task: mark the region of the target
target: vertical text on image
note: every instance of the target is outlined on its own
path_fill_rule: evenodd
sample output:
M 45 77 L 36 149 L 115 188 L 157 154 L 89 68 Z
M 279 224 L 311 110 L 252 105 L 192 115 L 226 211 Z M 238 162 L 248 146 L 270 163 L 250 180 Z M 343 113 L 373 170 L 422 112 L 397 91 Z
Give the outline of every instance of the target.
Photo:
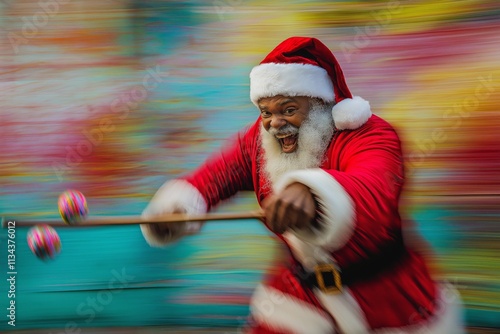
M 16 269 L 15 244 L 16 231 L 15 227 L 15 221 L 9 221 L 7 224 L 7 233 L 8 239 L 7 246 L 8 250 L 7 269 L 7 278 L 9 289 L 7 294 L 9 301 L 6 317 L 9 319 L 8 324 L 11 326 L 15 326 L 16 316 L 15 294 L 16 292 L 16 277 L 17 273 Z

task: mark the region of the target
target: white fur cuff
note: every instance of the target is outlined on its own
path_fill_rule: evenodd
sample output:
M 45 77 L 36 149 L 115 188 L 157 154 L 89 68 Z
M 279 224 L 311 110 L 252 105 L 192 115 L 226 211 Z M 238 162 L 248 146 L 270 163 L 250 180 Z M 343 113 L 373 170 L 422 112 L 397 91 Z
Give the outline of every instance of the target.
M 321 169 L 306 169 L 286 173 L 276 186 L 278 192 L 295 182 L 301 183 L 309 187 L 319 204 L 321 213 L 319 220 L 321 228 L 317 229 L 313 227 L 309 229 L 300 231 L 294 231 L 297 237 L 303 241 L 319 246 L 323 247 L 331 251 L 341 248 L 345 244 L 351 236 L 353 232 L 355 220 L 355 211 L 354 204 L 350 196 L 340 184 L 329 174 Z
M 207 212 L 207 203 L 199 191 L 192 185 L 188 182 L 183 180 L 173 180 L 166 183 L 160 187 L 142 214 L 142 219 L 150 219 L 156 216 L 173 213 L 199 214 Z M 150 246 L 157 247 L 164 246 L 173 241 L 185 235 L 195 233 L 201 229 L 202 222 L 188 222 L 186 223 L 177 223 L 173 224 L 169 231 L 170 233 L 159 235 L 152 228 L 151 224 L 141 224 L 140 227 L 143 235 Z

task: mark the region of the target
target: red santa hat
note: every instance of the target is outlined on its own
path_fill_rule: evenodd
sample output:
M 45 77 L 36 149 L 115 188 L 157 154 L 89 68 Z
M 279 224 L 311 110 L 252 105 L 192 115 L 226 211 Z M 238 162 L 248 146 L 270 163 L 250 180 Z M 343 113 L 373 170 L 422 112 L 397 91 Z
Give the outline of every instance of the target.
M 303 37 L 291 37 L 281 43 L 257 66 L 253 68 L 250 74 L 250 98 L 256 106 L 259 99 L 278 95 L 291 96 L 306 96 L 321 99 L 326 102 L 335 102 L 332 112 L 336 128 L 342 130 L 359 128 L 371 117 L 371 110 L 368 102 L 360 97 L 352 95 L 346 83 L 341 67 L 332 52 L 321 42 L 317 38 Z

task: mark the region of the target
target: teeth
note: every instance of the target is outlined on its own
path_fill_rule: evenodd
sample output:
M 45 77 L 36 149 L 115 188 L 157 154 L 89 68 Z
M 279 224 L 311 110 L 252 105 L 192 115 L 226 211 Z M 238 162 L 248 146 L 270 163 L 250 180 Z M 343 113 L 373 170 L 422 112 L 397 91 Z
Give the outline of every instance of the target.
M 287 134 L 283 135 L 276 135 L 276 138 L 281 139 L 293 136 L 293 134 Z

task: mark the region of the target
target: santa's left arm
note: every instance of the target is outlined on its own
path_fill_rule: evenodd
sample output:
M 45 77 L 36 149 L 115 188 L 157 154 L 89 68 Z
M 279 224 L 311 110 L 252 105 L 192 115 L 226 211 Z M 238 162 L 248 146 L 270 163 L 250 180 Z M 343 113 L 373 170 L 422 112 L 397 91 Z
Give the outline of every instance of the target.
M 144 211 L 142 216 L 147 219 L 175 212 L 191 214 L 197 214 L 207 212 L 221 201 L 230 197 L 239 191 L 253 189 L 250 158 L 254 149 L 256 132 L 259 128 L 257 123 L 248 129 L 237 134 L 232 140 L 228 140 L 225 147 L 215 153 L 203 164 L 193 171 L 176 179 L 168 181 L 160 187 Z M 141 230 L 147 242 L 153 247 L 161 247 L 179 239 L 185 235 L 196 233 L 202 228 L 202 222 L 188 222 L 176 224 L 141 224 Z
M 338 164 L 335 169 L 308 169 L 291 172 L 285 176 L 277 186 L 278 192 L 297 181 L 309 187 L 317 203 L 318 209 L 318 225 L 299 230 L 287 231 L 285 235 L 297 256 L 305 265 L 328 261 L 327 257 L 333 252 L 341 253 L 340 260 L 346 263 L 356 263 L 379 254 L 391 245 L 401 241 L 401 225 L 398 210 L 398 202 L 403 180 L 403 166 L 400 142 L 396 133 L 390 125 L 374 116 L 358 130 L 341 132 L 334 143 L 341 149 L 335 149 L 329 159 L 338 159 Z

